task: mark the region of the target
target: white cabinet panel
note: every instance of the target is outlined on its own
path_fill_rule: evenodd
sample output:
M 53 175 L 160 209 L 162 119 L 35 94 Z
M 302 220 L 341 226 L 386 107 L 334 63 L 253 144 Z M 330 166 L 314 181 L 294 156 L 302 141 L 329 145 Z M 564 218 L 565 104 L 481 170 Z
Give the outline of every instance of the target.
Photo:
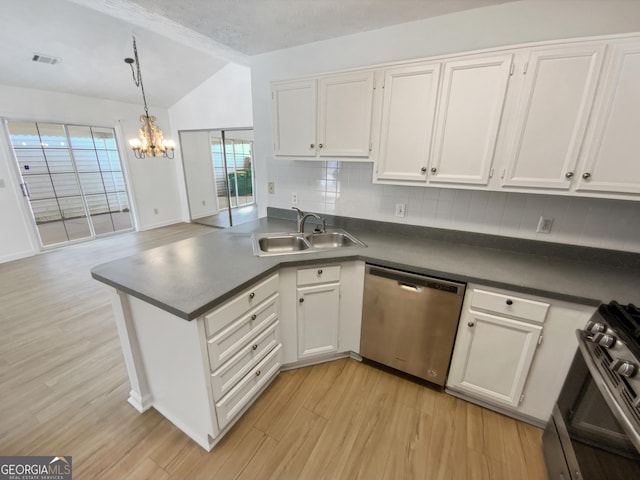
M 391 68 L 385 71 L 379 158 L 376 167 L 376 178 L 382 180 L 403 180 L 422 183 L 426 183 L 426 170 L 429 160 L 436 107 L 440 73 L 440 63 L 426 63 L 411 66 Z
M 614 45 L 610 67 L 604 80 L 603 93 L 595 114 L 593 133 L 587 146 L 586 160 L 576 189 L 582 191 L 616 192 L 640 194 L 640 163 L 637 158 L 640 151 L 640 42 L 636 41 Z
M 512 53 L 493 56 L 475 56 L 445 63 L 435 131 L 434 152 L 429 174 L 429 184 L 453 183 L 486 185 L 488 182 L 498 134 L 512 61 Z
M 279 83 L 272 86 L 272 99 L 274 150 L 274 155 L 289 156 L 305 156 L 312 157 L 316 155 L 316 80 L 311 80 Z
M 516 124 L 507 155 L 508 162 L 503 186 L 569 189 L 583 142 L 602 65 L 605 49 L 604 43 L 570 47 L 545 47 L 530 51 L 522 69 L 515 74 L 524 75 L 525 79 L 515 117 Z
M 278 82 L 272 84 L 272 103 L 274 146 L 274 155 L 279 156 L 318 159 L 323 157 L 340 158 L 369 159 L 373 101 L 374 71 L 361 71 L 357 72 L 296 81 Z
M 314 286 L 297 288 L 298 296 L 298 355 L 300 359 L 338 351 L 339 317 L 340 283 L 330 283 Z
M 541 325 L 534 325 L 519 321 L 471 311 L 466 311 L 461 321 L 450 371 L 448 386 L 500 404 L 516 407 L 519 403 L 542 329 Z
M 318 152 L 319 156 L 350 157 L 368 157 L 370 146 L 374 72 L 369 71 L 318 79 L 319 112 L 318 135 Z

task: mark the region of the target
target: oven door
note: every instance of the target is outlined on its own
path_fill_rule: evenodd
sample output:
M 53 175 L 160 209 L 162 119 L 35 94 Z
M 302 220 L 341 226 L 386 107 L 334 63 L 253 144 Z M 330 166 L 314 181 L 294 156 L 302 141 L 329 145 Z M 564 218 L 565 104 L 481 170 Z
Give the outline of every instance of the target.
M 610 405 L 611 399 L 606 400 L 599 388 L 606 388 L 598 384 L 598 378 L 594 379 L 585 360 L 582 348 L 577 351 L 557 403 L 553 417 L 566 462 L 572 479 L 597 480 L 605 479 L 610 480 L 640 478 L 640 454 L 612 412 Z M 600 375 L 597 371 L 593 375 Z

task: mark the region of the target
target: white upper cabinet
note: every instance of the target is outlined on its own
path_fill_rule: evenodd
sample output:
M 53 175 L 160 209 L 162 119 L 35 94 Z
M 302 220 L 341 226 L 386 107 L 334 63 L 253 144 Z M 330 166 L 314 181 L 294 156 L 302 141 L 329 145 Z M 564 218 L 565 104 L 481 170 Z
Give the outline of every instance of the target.
M 502 185 L 509 187 L 523 187 L 569 189 L 574 175 L 591 110 L 606 48 L 603 43 L 568 47 L 543 47 L 530 50 L 524 54 L 524 62 L 515 70 L 515 75 L 524 77 L 524 82 L 519 94 L 519 99 L 513 119 L 514 127 L 509 139 Z
M 303 81 L 283 82 L 272 85 L 272 100 L 274 147 L 274 154 L 282 156 L 293 156 L 312 157 L 316 156 L 316 80 L 305 80 Z
M 320 156 L 349 157 L 368 157 L 370 148 L 374 72 L 361 72 L 350 74 L 321 78 L 318 82 L 319 112 L 318 135 L 318 152 Z
M 581 172 L 576 189 L 580 191 L 591 191 L 640 194 L 640 162 L 638 158 L 640 150 L 640 41 L 636 41 L 617 44 L 613 46 L 611 60 L 606 75 L 603 79 L 603 93 L 598 102 L 593 120 L 594 124 L 593 132 L 586 146 L 585 164 Z
M 429 184 L 447 183 L 484 185 L 488 184 L 507 88 L 512 63 L 513 53 L 495 55 L 476 55 L 445 62 L 443 72 L 443 79 L 437 115 L 432 159 L 429 171 Z
M 430 153 L 432 134 L 436 109 L 440 70 L 440 63 L 422 63 L 414 65 L 387 69 L 384 73 L 383 90 L 382 122 L 380 136 L 380 147 L 375 175 L 377 180 L 401 180 L 425 184 Z
M 367 159 L 371 148 L 371 124 L 373 100 L 374 74 L 371 70 L 291 82 L 278 82 L 272 84 L 272 102 L 274 138 L 274 152 L 275 156 L 298 157 L 312 159 L 322 157 L 341 157 Z

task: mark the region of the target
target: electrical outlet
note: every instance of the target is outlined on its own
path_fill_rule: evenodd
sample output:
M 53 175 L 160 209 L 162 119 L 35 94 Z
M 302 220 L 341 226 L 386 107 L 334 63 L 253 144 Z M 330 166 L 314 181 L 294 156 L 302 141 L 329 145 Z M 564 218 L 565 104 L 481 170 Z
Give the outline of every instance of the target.
M 268 183 L 268 194 L 272 194 L 271 195 L 275 194 L 275 185 L 273 181 L 269 182 Z
M 154 214 L 157 215 L 158 213 L 158 209 L 156 208 L 154 208 Z
M 404 203 L 397 203 L 395 206 L 395 216 L 398 217 L 405 217 L 406 215 L 406 204 Z
M 297 192 L 293 192 L 291 195 L 291 201 L 294 205 L 298 204 L 298 196 Z
M 549 234 L 551 230 L 554 219 L 550 217 L 545 217 L 541 216 L 538 223 L 537 228 L 537 233 L 542 233 Z

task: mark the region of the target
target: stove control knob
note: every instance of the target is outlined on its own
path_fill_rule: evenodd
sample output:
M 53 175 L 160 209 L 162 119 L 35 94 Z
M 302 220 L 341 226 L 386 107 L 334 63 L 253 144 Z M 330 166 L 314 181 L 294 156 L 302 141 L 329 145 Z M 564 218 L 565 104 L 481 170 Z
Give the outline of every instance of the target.
M 616 341 L 616 337 L 612 335 L 601 333 L 596 333 L 593 337 L 592 341 L 605 348 L 610 349 L 615 345 Z
M 610 365 L 611 370 L 623 376 L 627 377 L 631 377 L 635 375 L 637 368 L 634 364 L 627 361 L 621 360 L 620 358 L 616 358 Z
M 604 332 L 606 330 L 606 326 L 604 324 L 589 320 L 585 326 L 585 330 L 590 333 L 593 334 Z

